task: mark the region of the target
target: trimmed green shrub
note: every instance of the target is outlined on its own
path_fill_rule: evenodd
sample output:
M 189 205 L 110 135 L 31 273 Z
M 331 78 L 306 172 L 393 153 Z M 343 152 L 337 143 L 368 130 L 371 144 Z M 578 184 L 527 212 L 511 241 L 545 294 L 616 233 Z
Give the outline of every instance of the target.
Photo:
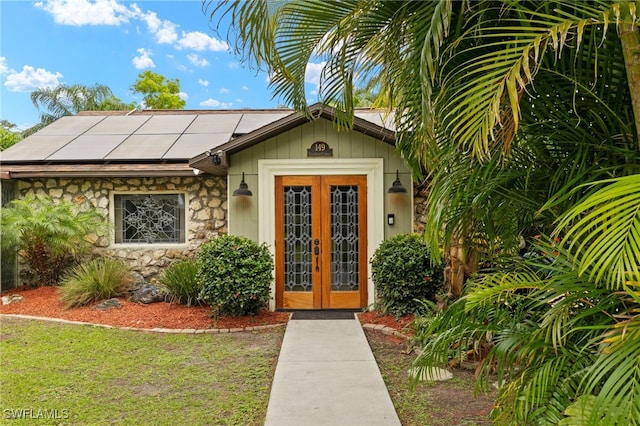
M 160 276 L 159 281 L 168 294 L 170 302 L 175 302 L 189 306 L 193 304 L 200 304 L 198 297 L 200 290 L 200 285 L 197 278 L 198 267 L 195 261 L 189 259 L 185 259 L 173 264 L 164 270 Z
M 423 312 L 425 305 L 420 300 L 435 300 L 435 296 L 443 287 L 444 280 L 443 273 L 444 264 L 432 264 L 427 246 L 423 238 L 416 234 L 400 234 L 383 241 L 376 250 L 371 260 L 371 268 L 372 278 L 375 283 L 379 306 L 386 312 L 398 316 Z
M 61 300 L 67 308 L 83 306 L 93 302 L 111 298 L 124 294 L 131 284 L 131 280 L 129 267 L 122 261 L 111 259 L 95 259 L 88 262 L 78 265 L 70 270 L 63 278 L 61 282 Z
M 270 297 L 270 286 L 272 281 L 273 259 L 266 244 L 259 245 L 255 242 L 245 237 L 225 235 L 210 240 L 201 246 L 197 261 L 198 269 L 198 280 L 201 286 L 199 297 L 201 301 L 211 306 L 213 316 L 224 315 L 239 316 L 256 314 L 258 310 L 266 305 Z

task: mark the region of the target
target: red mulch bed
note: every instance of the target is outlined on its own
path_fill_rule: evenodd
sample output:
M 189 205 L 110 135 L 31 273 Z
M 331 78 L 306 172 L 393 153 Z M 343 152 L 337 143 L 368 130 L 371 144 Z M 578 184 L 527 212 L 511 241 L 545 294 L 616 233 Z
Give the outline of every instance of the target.
M 358 315 L 361 323 L 364 324 L 380 324 L 398 330 L 403 330 L 406 334 L 410 334 L 410 325 L 414 318 L 414 315 L 408 315 L 398 318 L 392 315 L 382 313 L 382 311 L 376 310 L 362 312 Z
M 18 294 L 24 296 L 24 302 L 6 305 L 0 305 L 0 314 L 19 314 L 54 318 L 91 323 L 147 329 L 154 328 L 179 329 L 196 329 L 219 328 L 224 329 L 239 328 L 288 323 L 289 313 L 263 311 L 254 316 L 232 317 L 220 317 L 216 324 L 210 316 L 210 308 L 206 306 L 187 307 L 183 305 L 163 302 L 148 304 L 132 303 L 123 298 L 119 299 L 123 306 L 105 311 L 100 310 L 95 308 L 95 304 L 80 308 L 67 309 L 59 302 L 59 289 L 55 287 L 39 287 L 35 288 L 19 288 L 6 291 L 2 295 L 9 295 Z
M 142 304 L 130 302 L 124 298 L 118 298 L 123 307 L 103 311 L 96 308 L 94 303 L 85 307 L 69 309 L 65 308 L 60 301 L 59 288 L 46 286 L 37 288 L 21 287 L 3 292 L 2 296 L 17 294 L 24 297 L 24 302 L 0 306 L 0 314 L 18 314 L 62 319 L 81 322 L 147 329 L 155 328 L 178 329 L 199 329 L 218 328 L 222 329 L 243 328 L 265 325 L 286 324 L 290 313 L 263 311 L 254 316 L 230 317 L 220 317 L 216 324 L 210 316 L 210 308 L 206 306 L 187 307 L 179 304 L 163 302 L 148 304 Z M 399 318 L 375 310 L 359 313 L 360 323 L 379 324 L 398 330 L 405 329 L 414 318 L 410 315 Z M 406 329 L 406 335 L 411 333 Z

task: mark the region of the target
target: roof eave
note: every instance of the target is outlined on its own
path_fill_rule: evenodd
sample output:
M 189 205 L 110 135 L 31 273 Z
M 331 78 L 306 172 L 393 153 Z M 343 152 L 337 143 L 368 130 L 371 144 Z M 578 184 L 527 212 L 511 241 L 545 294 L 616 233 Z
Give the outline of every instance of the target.
M 0 167 L 0 177 L 13 179 L 28 178 L 61 177 L 67 178 L 104 177 L 121 177 L 125 178 L 134 177 L 170 177 L 193 176 L 193 169 L 186 163 L 140 164 L 123 163 L 121 164 L 71 164 L 67 163 L 53 164 L 2 164 Z
M 232 140 L 217 147 L 216 152 L 208 151 L 192 158 L 189 162 L 190 166 L 215 175 L 223 175 L 227 173 L 229 156 L 262 142 L 272 137 L 290 130 L 314 119 L 323 118 L 332 121 L 337 117 L 335 109 L 318 103 L 309 108 L 310 118 L 301 112 L 296 112 Z M 395 132 L 358 117 L 354 115 L 353 122 L 353 130 L 373 137 L 394 146 L 396 141 Z M 219 164 L 213 164 L 211 160 L 215 156 L 219 157 Z

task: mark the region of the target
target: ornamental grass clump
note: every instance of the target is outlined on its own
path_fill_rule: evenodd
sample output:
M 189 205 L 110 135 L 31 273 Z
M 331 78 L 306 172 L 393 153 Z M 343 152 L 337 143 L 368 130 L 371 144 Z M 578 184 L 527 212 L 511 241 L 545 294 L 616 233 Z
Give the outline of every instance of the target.
M 166 268 L 159 278 L 159 282 L 169 295 L 169 301 L 175 302 L 189 306 L 202 303 L 197 299 L 201 288 L 197 276 L 198 268 L 195 261 L 190 259 L 184 259 Z
M 61 284 L 61 299 L 64 305 L 68 308 L 80 307 L 91 303 L 119 296 L 124 294 L 130 286 L 132 282 L 129 267 L 122 261 L 111 259 L 95 259 L 79 265 L 71 269 L 63 278 Z
M 420 301 L 427 300 L 434 301 L 437 293 L 443 289 L 443 264 L 432 262 L 428 248 L 423 238 L 416 234 L 400 234 L 383 241 L 374 253 L 371 262 L 371 268 L 372 278 L 375 284 L 378 298 L 378 303 L 382 310 L 398 317 L 409 314 L 417 314 L 423 312 L 426 305 Z
M 270 297 L 270 288 L 272 280 L 273 258 L 266 244 L 259 244 L 245 237 L 225 235 L 210 240 L 203 244 L 197 258 L 198 273 L 197 275 L 201 288 L 199 295 L 199 300 L 212 307 L 212 316 L 216 319 L 219 315 L 240 316 L 257 314 L 260 309 L 265 307 Z

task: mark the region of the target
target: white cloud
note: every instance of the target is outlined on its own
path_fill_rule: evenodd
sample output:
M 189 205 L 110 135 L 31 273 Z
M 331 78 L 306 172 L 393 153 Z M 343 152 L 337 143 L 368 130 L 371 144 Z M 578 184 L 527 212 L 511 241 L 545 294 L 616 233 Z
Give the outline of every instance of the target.
M 209 62 L 204 58 L 199 57 L 197 54 L 189 54 L 188 53 L 187 58 L 192 65 L 201 67 L 205 67 L 209 65 Z
M 242 88 L 243 91 L 248 91 L 249 89 L 249 87 L 245 85 L 243 85 Z
M 227 103 L 223 102 L 213 99 L 208 99 L 208 100 L 200 102 L 200 106 L 206 107 L 217 108 L 225 109 L 230 108 L 232 107 L 233 103 Z
M 241 68 L 240 67 L 240 63 L 236 61 L 237 62 L 231 62 L 228 64 L 228 68 L 233 70 Z
M 217 39 L 201 32 L 196 31 L 194 32 L 182 32 L 182 37 L 177 41 L 176 48 L 180 49 L 184 48 L 191 49 L 198 51 L 225 51 L 229 50 L 229 45 L 225 42 Z
M 91 25 L 109 25 L 116 26 L 127 22 L 138 14 L 139 10 L 135 4 L 128 8 L 124 5 L 120 4 L 115 0 L 97 0 L 93 1 L 85 0 L 48 0 L 35 3 L 36 6 L 51 14 L 57 24 L 76 26 Z
M 30 92 L 40 88 L 52 88 L 58 86 L 63 75 L 57 72 L 55 73 L 50 72 L 42 68 L 35 68 L 26 64 L 20 73 L 12 70 L 7 71 L 7 76 L 4 84 L 8 91 L 15 92 Z
M 307 83 L 314 84 L 317 88 L 320 83 L 320 77 L 323 69 L 327 62 L 322 62 L 320 63 L 308 63 L 306 67 L 305 74 L 305 82 Z
M 177 30 L 178 26 L 174 23 L 170 21 L 160 19 L 155 12 L 147 12 L 141 16 L 146 23 L 150 32 L 153 34 L 157 42 L 161 44 L 173 44 L 178 38 Z
M 186 101 L 187 99 L 188 101 L 189 97 L 187 93 L 183 92 L 179 92 L 178 95 L 181 99 Z
M 222 94 L 226 94 L 230 93 L 230 90 L 228 88 L 222 87 L 221 89 L 220 87 L 219 93 Z
M 200 79 L 199 78 L 198 83 L 201 85 L 205 87 L 207 87 L 209 85 L 209 81 Z
M 9 71 L 8 67 L 6 63 L 6 57 L 0 57 L 0 75 L 8 73 Z
M 142 48 L 136 50 L 139 54 L 139 56 L 135 56 L 132 61 L 136 69 L 140 69 L 153 68 L 156 66 L 151 58 L 152 51 Z

